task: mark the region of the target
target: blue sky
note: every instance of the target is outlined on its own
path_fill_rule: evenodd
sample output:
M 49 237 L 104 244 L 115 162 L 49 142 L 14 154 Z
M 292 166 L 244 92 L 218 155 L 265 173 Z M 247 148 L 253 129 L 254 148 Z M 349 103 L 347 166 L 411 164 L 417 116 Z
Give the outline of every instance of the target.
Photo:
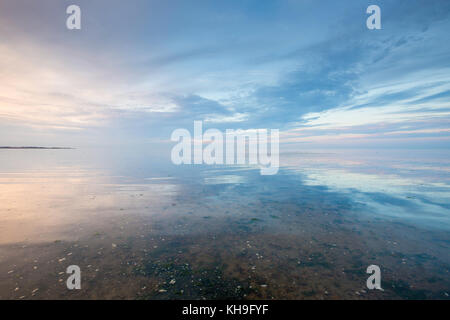
M 449 147 L 450 134 L 450 1 L 260 1 L 39 1 L 3 0 L 0 6 L 0 145 L 90 145 L 139 143 L 168 143 L 172 131 L 177 128 L 192 129 L 194 120 L 204 120 L 206 128 L 272 128 L 281 130 L 281 141 L 295 148 L 319 146 Z M 71 4 L 80 5 L 82 14 L 82 30 L 66 30 L 66 7 Z M 368 30 L 366 9 L 371 3 L 381 7 L 382 30 Z

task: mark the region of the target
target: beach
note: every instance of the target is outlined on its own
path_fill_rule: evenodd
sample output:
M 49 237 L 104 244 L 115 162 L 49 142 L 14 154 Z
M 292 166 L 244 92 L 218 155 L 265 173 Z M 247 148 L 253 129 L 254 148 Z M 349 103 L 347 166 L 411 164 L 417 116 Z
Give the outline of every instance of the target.
M 4 165 L 0 177 L 0 299 L 407 299 L 448 299 L 450 280 L 448 183 L 450 178 L 445 152 L 437 153 L 427 163 L 416 154 L 391 153 L 350 151 L 289 153 L 280 155 L 280 172 L 273 176 L 261 176 L 258 168 L 245 166 L 194 166 L 187 170 L 163 163 L 151 163 L 145 155 L 107 165 L 82 150 L 37 150 L 22 150 L 32 161 L 18 161 L 4 150 L 0 154 Z M 382 290 L 369 290 L 366 285 L 368 265 L 380 266 Z M 81 268 L 81 290 L 68 290 L 66 268 L 75 264 Z

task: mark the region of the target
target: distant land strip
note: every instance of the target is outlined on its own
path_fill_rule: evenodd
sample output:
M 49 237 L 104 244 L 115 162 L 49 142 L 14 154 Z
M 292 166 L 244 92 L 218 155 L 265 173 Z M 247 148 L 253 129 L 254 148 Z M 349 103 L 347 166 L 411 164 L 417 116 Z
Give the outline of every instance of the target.
M 0 146 L 0 149 L 48 149 L 52 150 L 67 149 L 73 149 L 75 148 L 67 147 L 47 147 L 29 146 L 22 146 L 18 147 L 6 146 Z

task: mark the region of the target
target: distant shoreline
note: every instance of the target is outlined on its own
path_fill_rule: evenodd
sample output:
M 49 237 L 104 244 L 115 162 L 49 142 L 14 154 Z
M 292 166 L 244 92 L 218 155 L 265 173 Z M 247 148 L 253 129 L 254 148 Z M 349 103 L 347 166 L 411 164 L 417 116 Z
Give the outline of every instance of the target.
M 51 150 L 68 149 L 73 149 L 75 148 L 67 147 L 46 147 L 28 146 L 15 147 L 7 146 L 0 146 L 0 149 L 44 149 Z

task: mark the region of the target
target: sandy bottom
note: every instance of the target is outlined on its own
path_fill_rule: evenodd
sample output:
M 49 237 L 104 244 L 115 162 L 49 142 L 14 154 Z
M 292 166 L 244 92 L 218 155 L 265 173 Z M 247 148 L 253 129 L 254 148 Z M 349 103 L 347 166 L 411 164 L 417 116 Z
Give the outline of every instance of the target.
M 93 187 L 83 178 L 67 175 L 63 178 L 46 179 L 45 185 L 35 177 L 32 183 L 24 182 L 22 177 L 8 177 L 9 185 L 3 180 L 1 197 L 0 278 L 0 299 L 449 299 L 450 289 L 450 239 L 448 231 L 426 229 L 399 221 L 365 214 L 364 206 L 354 204 L 347 198 L 316 188 L 294 184 L 287 184 L 273 189 L 264 184 L 239 184 L 232 181 L 191 184 L 170 179 L 139 184 L 131 182 L 119 185 L 103 182 Z M 380 266 L 383 291 L 366 289 L 367 267 L 373 264 Z M 67 290 L 65 269 L 70 265 L 78 265 L 81 269 L 81 290 Z

